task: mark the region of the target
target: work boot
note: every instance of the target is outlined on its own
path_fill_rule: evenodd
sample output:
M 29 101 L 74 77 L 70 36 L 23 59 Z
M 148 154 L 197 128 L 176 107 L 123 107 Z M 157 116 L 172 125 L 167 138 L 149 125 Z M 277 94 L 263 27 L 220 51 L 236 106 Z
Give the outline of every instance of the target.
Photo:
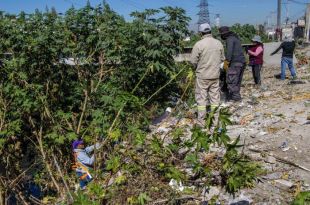
M 281 79 L 281 73 L 280 74 L 276 74 L 273 76 L 277 79 Z

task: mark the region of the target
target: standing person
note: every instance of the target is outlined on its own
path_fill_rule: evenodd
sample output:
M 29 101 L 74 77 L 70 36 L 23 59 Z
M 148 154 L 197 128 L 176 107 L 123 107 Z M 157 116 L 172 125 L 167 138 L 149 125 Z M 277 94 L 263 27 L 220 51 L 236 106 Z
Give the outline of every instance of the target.
M 225 60 L 224 51 L 224 47 L 220 41 L 212 37 L 210 24 L 205 23 L 199 26 L 199 31 L 203 38 L 195 44 L 192 51 L 191 58 L 191 62 L 196 69 L 196 74 L 195 97 L 196 101 L 198 105 L 198 122 L 199 126 L 204 126 L 204 122 L 207 110 L 206 106 L 210 103 L 212 109 L 220 105 L 220 90 L 219 83 L 220 71 L 221 63 Z
M 296 71 L 294 67 L 293 60 L 294 53 L 295 47 L 295 42 L 290 35 L 285 35 L 284 43 L 283 41 L 280 46 L 272 53 L 271 52 L 271 56 L 275 54 L 281 49 L 283 50 L 281 61 L 281 80 L 285 80 L 286 76 L 285 70 L 286 72 L 286 66 L 288 65 L 291 75 L 293 80 L 297 78 Z
M 252 67 L 252 71 L 255 84 L 259 86 L 261 85 L 261 71 L 263 63 L 264 47 L 260 36 L 256 35 L 252 40 L 252 41 L 255 45 L 250 47 L 248 51 L 249 56 L 250 66 Z
M 226 40 L 226 54 L 225 67 L 227 70 L 226 79 L 227 87 L 228 91 L 226 100 L 233 102 L 237 102 L 242 100 L 240 92 L 240 89 L 246 62 L 245 58 L 239 37 L 234 32 L 230 31 L 229 27 L 225 26 L 219 28 L 219 30 L 222 40 Z
M 73 168 L 76 172 L 76 173 L 79 178 L 79 182 L 81 190 L 85 190 L 88 183 L 92 181 L 92 177 L 90 173 L 90 171 L 92 168 L 95 161 L 95 157 L 94 155 L 90 156 L 91 152 L 93 152 L 95 148 L 98 149 L 102 146 L 98 143 L 95 145 L 89 146 L 85 148 L 84 141 L 82 140 L 75 140 L 72 144 L 74 158 L 75 164 L 74 162 Z

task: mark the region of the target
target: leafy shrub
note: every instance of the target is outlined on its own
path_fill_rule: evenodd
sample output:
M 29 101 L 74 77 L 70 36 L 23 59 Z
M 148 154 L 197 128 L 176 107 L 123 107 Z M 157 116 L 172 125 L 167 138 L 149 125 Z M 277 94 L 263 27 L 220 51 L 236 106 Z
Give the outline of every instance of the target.
M 7 167 L 0 170 L 3 181 L 0 187 L 7 192 L 15 192 L 8 185 L 25 170 L 27 175 L 44 189 L 45 200 L 54 199 L 49 203 L 56 203 L 57 197 L 68 200 L 61 203 L 90 204 L 145 204 L 154 199 L 167 197 L 173 201 L 180 194 L 170 187 L 167 182 L 172 179 L 185 182 L 188 178 L 182 165 L 189 164 L 193 170 L 196 178 L 210 174 L 210 167 L 200 161 L 199 155 L 200 151 L 209 151 L 210 145 L 216 143 L 230 149 L 224 157 L 223 175 L 231 193 L 245 186 L 251 186 L 255 178 L 256 167 L 248 162 L 242 160 L 237 152 L 237 145 L 229 145 L 230 138 L 226 134 L 226 126 L 230 124 L 228 111 L 224 109 L 211 112 L 206 120 L 206 129 L 210 130 L 214 127 L 214 132 L 206 132 L 198 128 L 193 129 L 190 139 L 183 141 L 185 130 L 180 129 L 168 134 L 173 140 L 168 146 L 159 135 L 149 135 L 146 128 L 154 110 L 162 110 L 172 92 L 183 100 L 193 101 L 186 98 L 189 90 L 193 85 L 194 73 L 188 64 L 175 64 L 173 57 L 182 51 L 183 39 L 188 33 L 187 27 L 189 19 L 183 9 L 169 7 L 132 13 L 133 21 L 128 23 L 119 15 L 110 9 L 108 5 L 93 7 L 89 4 L 80 9 L 71 8 L 63 15 L 57 14 L 56 10 L 41 12 L 37 10 L 32 14 L 22 13 L 16 16 L 0 14 L 0 53 L 10 53 L 10 57 L 1 59 L 0 100 L 0 152 L 1 156 L 0 167 Z M 71 189 L 77 177 L 70 173 L 71 153 L 71 141 L 79 137 L 83 138 L 88 143 L 94 143 L 102 140 L 103 148 L 95 153 L 97 159 L 94 168 L 94 180 L 88 187 L 88 192 L 74 194 Z M 178 154 L 181 148 L 188 149 L 184 154 Z M 219 121 L 215 124 L 216 112 L 219 112 Z M 247 177 L 244 183 L 239 181 L 240 176 Z M 248 173 L 241 172 L 244 166 Z M 212 183 L 208 177 L 206 183 Z

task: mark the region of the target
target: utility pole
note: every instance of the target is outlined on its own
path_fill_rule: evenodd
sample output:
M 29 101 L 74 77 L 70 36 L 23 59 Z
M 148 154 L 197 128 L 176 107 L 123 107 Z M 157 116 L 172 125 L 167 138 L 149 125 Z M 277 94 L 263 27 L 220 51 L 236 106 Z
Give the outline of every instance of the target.
M 202 24 L 206 23 L 210 24 L 209 6 L 209 5 L 207 0 L 201 0 L 199 5 L 197 6 L 201 9 L 200 10 L 198 14 L 199 18 L 198 23 L 198 27 Z
M 285 6 L 286 12 L 286 16 L 285 23 L 287 27 L 288 24 L 290 19 L 289 16 L 289 2 L 285 3 L 283 3 Z
M 276 33 L 278 41 L 279 41 L 283 40 L 281 38 L 281 16 L 282 4 L 282 0 L 278 0 L 277 16 L 277 26 Z
M 278 0 L 277 16 L 277 28 L 281 28 L 281 12 L 282 4 L 282 0 Z
M 309 35 L 310 29 L 310 3 L 307 4 L 306 14 L 306 18 L 305 21 L 306 19 L 306 23 L 305 32 L 306 42 L 309 42 L 309 37 L 310 33 Z
M 220 14 L 216 14 L 215 19 L 215 24 L 218 29 L 220 26 Z

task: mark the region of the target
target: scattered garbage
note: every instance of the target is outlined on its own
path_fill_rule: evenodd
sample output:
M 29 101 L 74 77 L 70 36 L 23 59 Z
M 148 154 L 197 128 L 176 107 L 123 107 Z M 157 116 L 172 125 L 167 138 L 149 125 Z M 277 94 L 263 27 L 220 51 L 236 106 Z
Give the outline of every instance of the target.
M 307 171 L 310 171 L 305 167 L 295 163 L 293 155 L 287 156 L 276 155 L 270 151 L 275 147 L 279 147 L 284 153 L 290 149 L 300 153 L 306 153 L 303 146 L 291 142 L 291 137 L 296 133 L 295 124 L 300 125 L 305 122 L 310 125 L 310 116 L 305 107 L 310 107 L 310 97 L 309 93 L 303 89 L 296 92 L 289 91 L 281 87 L 290 88 L 288 84 L 304 84 L 308 81 L 300 80 L 277 81 L 273 79 L 277 84 L 280 89 L 267 83 L 268 87 L 268 91 L 259 90 L 250 85 L 245 87 L 243 92 L 249 92 L 243 94 L 244 98 L 241 104 L 237 103 L 229 104 L 221 107 L 228 106 L 232 114 L 231 120 L 233 123 L 227 127 L 227 134 L 232 137 L 240 136 L 246 139 L 246 146 L 245 153 L 251 160 L 259 162 L 268 174 L 259 178 L 262 180 L 266 180 L 273 183 L 263 183 L 275 190 L 269 196 L 276 197 L 266 202 L 266 204 L 280 204 L 285 200 L 280 196 L 278 192 L 290 191 L 294 184 L 292 181 L 297 181 L 294 174 L 287 177 L 283 177 L 284 172 L 294 167 Z M 166 110 L 162 115 L 153 121 L 154 127 L 154 131 L 160 132 L 160 135 L 165 136 L 165 133 L 169 132 L 176 127 L 182 128 L 186 134 L 182 135 L 181 139 L 185 141 L 191 139 L 191 132 L 192 128 L 195 123 L 195 114 L 196 110 L 190 106 L 185 114 L 179 117 L 177 113 L 171 117 L 171 108 Z M 200 198 L 203 201 L 199 203 L 205 205 L 211 204 L 210 199 L 218 199 L 223 204 L 240 205 L 253 203 L 252 198 L 245 197 L 242 193 L 233 198 L 223 193 L 223 191 L 216 187 L 207 187 L 202 190 Z M 199 154 L 199 160 L 207 164 L 222 158 L 226 150 L 216 145 L 211 145 L 209 150 Z M 173 178 L 169 184 L 173 189 L 181 192 L 189 188 Z M 185 167 L 180 168 L 190 177 L 196 177 L 192 167 Z M 178 156 L 184 156 L 193 150 L 186 148 L 182 148 L 177 152 Z M 221 177 L 220 173 L 216 174 L 212 172 L 212 182 L 216 183 L 221 181 Z M 192 182 L 196 185 L 203 186 L 205 185 L 199 180 Z M 252 197 L 257 196 L 247 190 L 245 193 Z M 170 145 L 171 139 L 167 137 L 163 139 Z M 283 99 L 291 101 L 283 104 Z M 290 107 L 294 101 L 299 103 Z M 222 127 L 217 132 L 222 133 Z M 303 135 L 303 133 L 298 131 L 298 135 Z M 278 140 L 285 136 L 280 142 Z M 298 89 L 303 86 L 297 86 Z M 301 121 L 306 119 L 307 116 L 307 121 Z M 268 135 L 268 143 L 266 140 Z
M 288 84 L 292 85 L 299 84 L 306 84 L 306 82 L 301 80 L 291 80 Z
M 181 180 L 179 183 L 177 180 L 173 179 L 171 179 L 169 183 L 170 187 L 171 187 L 176 190 L 178 191 L 182 191 L 180 192 L 184 191 L 185 187 L 183 186 Z
M 244 200 L 234 203 L 229 204 L 231 205 L 250 205 L 250 202 L 245 200 Z
M 157 118 L 153 120 L 152 124 L 154 125 L 158 125 L 159 124 L 164 120 L 171 114 L 172 110 L 172 108 L 168 107 L 162 115 Z
M 228 204 L 233 205 L 250 205 L 253 201 L 250 197 L 246 196 L 244 191 L 241 191 L 240 195 L 236 198 L 228 203 Z
M 172 128 L 159 127 L 157 130 L 158 133 L 168 133 L 171 129 Z
M 281 148 L 283 152 L 285 152 L 289 150 L 291 148 L 289 147 L 288 146 L 288 142 L 286 139 L 286 142 L 285 140 L 279 148 Z
M 285 190 L 287 190 L 293 187 L 294 185 L 295 184 L 291 182 L 283 179 L 278 179 L 274 181 L 275 185 L 279 188 Z
M 267 132 L 261 131 L 262 132 L 258 132 L 260 133 L 257 135 L 262 136 L 269 134 Z

